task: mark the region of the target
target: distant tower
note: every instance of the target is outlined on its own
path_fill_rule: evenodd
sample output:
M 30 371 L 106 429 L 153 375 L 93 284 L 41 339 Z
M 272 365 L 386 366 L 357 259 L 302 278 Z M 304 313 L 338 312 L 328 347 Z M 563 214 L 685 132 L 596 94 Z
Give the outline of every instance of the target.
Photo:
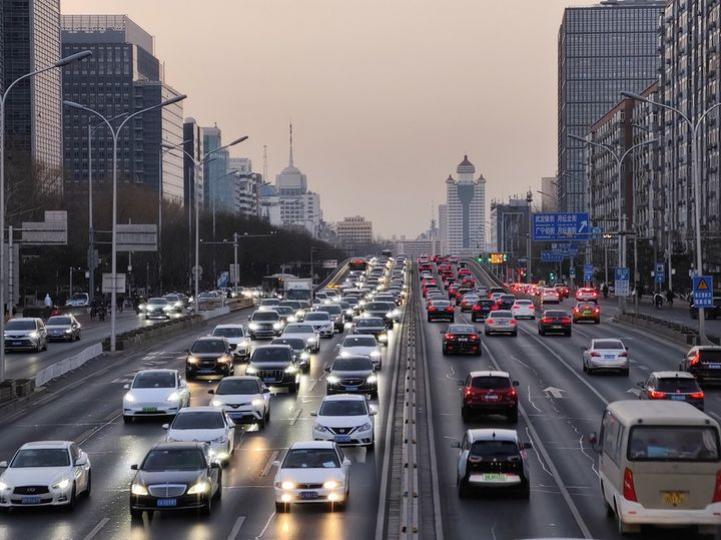
M 268 166 L 267 149 L 267 145 L 263 145 L 263 181 L 266 182 L 268 181 Z
M 445 246 L 449 255 L 460 256 L 475 256 L 485 247 L 485 187 L 486 181 L 482 174 L 475 179 L 476 168 L 465 155 L 463 160 L 457 167 L 457 180 L 450 175 L 446 180 L 447 199 L 446 208 Z

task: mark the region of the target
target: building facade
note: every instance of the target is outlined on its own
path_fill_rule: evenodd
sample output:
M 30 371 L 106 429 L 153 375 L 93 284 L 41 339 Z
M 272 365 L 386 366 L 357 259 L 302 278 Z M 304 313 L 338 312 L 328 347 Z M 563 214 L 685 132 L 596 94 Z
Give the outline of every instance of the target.
M 206 208 L 214 214 L 223 213 L 233 214 L 237 213 L 236 200 L 236 188 L 235 175 L 229 171 L 229 154 L 227 150 L 217 150 L 223 146 L 222 131 L 216 126 L 201 128 L 205 153 L 213 152 L 204 163 L 204 196 L 206 203 Z
M 491 238 L 490 251 L 505 253 L 508 255 L 508 264 L 515 267 L 519 259 L 527 257 L 528 249 L 529 215 L 530 208 L 526 198 L 516 197 L 510 197 L 508 203 L 492 202 L 490 208 Z
M 438 233 L 440 241 L 440 251 L 444 254 L 448 253 L 447 237 L 448 233 L 448 214 L 447 205 L 441 203 L 438 207 Z
M 554 177 L 542 177 L 541 182 L 541 212 L 556 212 L 558 208 L 557 177 L 553 176 Z
M 594 6 L 566 8 L 559 31 L 558 42 L 558 211 L 576 212 L 588 210 L 587 189 L 584 174 L 584 154 L 583 143 L 570 139 L 569 134 L 584 138 L 591 125 L 619 100 L 621 91 L 641 92 L 656 80 L 659 63 L 657 33 L 665 0 L 611 0 Z
M 204 208 L 204 195 L 205 191 L 204 182 L 204 167 L 196 168 L 193 160 L 200 162 L 206 152 L 203 143 L 202 129 L 194 118 L 189 117 L 184 121 L 183 128 L 183 151 L 182 156 L 183 160 L 184 194 L 184 203 L 190 214 L 190 209 L 194 207 L 196 192 L 199 198 L 198 203 L 199 208 Z
M 486 181 L 482 174 L 475 179 L 476 168 L 465 155 L 463 160 L 457 167 L 457 180 L 450 175 L 446 181 L 446 194 L 447 222 L 445 242 L 449 255 L 460 256 L 473 256 L 485 248 L 485 188 Z
M 253 172 L 252 165 L 252 161 L 248 158 L 230 158 L 228 163 L 229 173 L 232 173 L 234 178 L 234 202 L 236 210 L 240 215 L 246 216 L 259 217 L 259 209 L 260 187 L 264 182 L 261 174 Z
M 342 221 L 336 223 L 335 231 L 338 242 L 343 246 L 368 245 L 373 242 L 373 230 L 372 223 L 363 217 L 359 216 L 347 217 Z

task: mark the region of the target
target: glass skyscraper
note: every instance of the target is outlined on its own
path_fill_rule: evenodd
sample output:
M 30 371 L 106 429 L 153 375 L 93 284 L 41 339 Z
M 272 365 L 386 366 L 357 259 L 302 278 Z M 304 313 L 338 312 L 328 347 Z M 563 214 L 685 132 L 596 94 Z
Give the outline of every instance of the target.
M 558 195 L 560 211 L 587 211 L 587 183 L 584 176 L 584 158 L 583 143 L 568 139 L 570 134 L 585 138 L 591 125 L 618 102 L 622 90 L 640 93 L 657 79 L 659 60 L 657 34 L 665 1 L 653 0 L 609 0 L 598 5 L 587 7 L 569 8 L 565 10 L 558 38 Z

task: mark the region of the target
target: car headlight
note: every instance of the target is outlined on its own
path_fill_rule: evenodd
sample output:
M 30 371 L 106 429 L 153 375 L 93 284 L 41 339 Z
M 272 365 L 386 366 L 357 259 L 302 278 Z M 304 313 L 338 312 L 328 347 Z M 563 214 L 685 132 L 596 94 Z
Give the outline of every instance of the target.
M 252 375 L 258 373 L 258 369 L 254 366 L 253 365 L 249 365 L 246 369 L 246 374 Z
M 131 487 L 131 492 L 133 495 L 142 496 L 148 495 L 148 491 L 146 487 L 140 484 L 134 483 Z
M 393 316 L 393 312 L 390 311 L 385 314 L 385 316 L 388 318 L 392 318 Z
M 171 305 L 166 305 L 168 306 L 164 306 L 163 309 L 164 312 L 169 312 L 173 310 L 175 308 Z
M 173 392 L 167 397 L 167 401 L 170 402 L 175 402 L 179 401 L 180 397 L 180 396 L 177 392 Z
M 241 347 L 248 347 L 249 345 L 249 343 L 248 339 L 243 339 L 239 341 L 238 346 Z
M 310 355 L 309 353 L 304 351 L 304 352 L 301 353 L 300 357 L 302 360 L 306 360 L 310 359 Z
M 277 322 L 273 324 L 273 329 L 278 330 L 280 330 L 282 328 L 282 324 L 281 322 Z
M 218 358 L 218 362 L 223 363 L 229 363 L 231 360 L 232 359 L 228 356 L 224 355 Z
M 387 342 L 388 338 L 387 334 L 383 333 L 378 336 L 378 340 L 381 342 Z
M 7 484 L 3 482 L 0 482 L 0 492 L 5 491 L 10 489 L 10 486 Z
M 359 431 L 367 431 L 371 429 L 372 429 L 372 427 L 370 423 L 366 423 L 361 426 L 360 425 Z
M 311 338 L 307 338 L 307 343 L 312 344 L 314 344 L 316 340 L 316 338 L 314 337 L 309 337 Z
M 212 407 L 219 407 L 223 406 L 224 403 L 221 401 L 217 399 L 214 399 L 210 402 Z
M 381 357 L 381 353 L 378 351 L 371 351 L 370 356 L 372 358 L 377 358 Z
M 39 333 L 36 331 L 32 331 L 34 332 L 29 333 L 29 337 L 32 339 L 36 339 L 39 337 Z
M 293 323 L 296 322 L 297 319 L 296 318 L 294 315 L 290 315 L 287 320 L 288 320 L 289 323 Z
M 346 309 L 345 314 L 349 316 L 352 316 L 353 314 L 353 310 L 351 309 Z
M 337 376 L 331 375 L 330 374 L 327 378 L 327 382 L 331 384 L 335 384 L 339 382 L 340 380 Z
M 339 356 L 344 358 L 352 356 L 351 355 L 351 353 L 347 351 L 343 350 L 341 350 Z
M 254 407 L 259 407 L 263 406 L 265 402 L 264 399 L 258 398 L 254 399 L 253 399 L 251 403 Z
M 373 384 L 377 382 L 377 376 L 373 374 L 371 374 L 366 378 L 367 383 Z
M 286 374 L 287 373 L 292 374 L 297 372 L 298 371 L 296 366 L 292 365 L 290 365 L 284 370 Z
M 252 321 L 249 325 L 249 329 L 254 330 L 254 331 L 259 329 L 259 325 L 257 323 L 253 322 Z
M 187 359 L 187 362 L 191 364 L 197 364 L 199 363 L 199 359 L 198 358 L 193 356 L 189 356 Z
M 295 489 L 296 486 L 294 482 L 288 481 L 283 481 L 281 484 L 281 488 L 284 490 L 290 490 Z
M 141 311 L 145 310 L 147 306 L 143 303 L 142 303 L 138 305 L 138 309 Z
M 399 309 L 395 309 L 391 312 L 393 317 L 396 317 L 400 316 L 400 311 Z
M 65 330 L 66 335 L 67 334 L 71 334 L 72 333 L 72 329 L 69 328 Z
M 131 392 L 127 392 L 124 397 L 125 400 L 131 403 L 136 401 L 136 400 Z
M 209 492 L 210 488 L 210 484 L 206 481 L 202 480 L 191 486 L 187 493 L 190 495 L 194 495 L 203 494 Z
M 70 480 L 66 478 L 64 478 L 59 481 L 51 485 L 51 488 L 54 489 L 59 490 L 63 490 L 67 489 L 70 485 Z
M 337 489 L 340 485 L 339 481 L 333 480 L 329 480 L 325 482 L 324 481 L 323 488 L 328 490 Z
M 321 432 L 329 432 L 330 430 L 324 426 L 318 423 L 315 423 L 314 426 L 314 430 Z

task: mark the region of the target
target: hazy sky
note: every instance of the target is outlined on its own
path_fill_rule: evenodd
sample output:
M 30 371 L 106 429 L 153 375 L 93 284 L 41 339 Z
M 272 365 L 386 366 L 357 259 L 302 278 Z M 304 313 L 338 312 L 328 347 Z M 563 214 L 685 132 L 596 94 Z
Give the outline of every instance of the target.
M 294 122 L 296 165 L 307 175 L 311 189 L 320 193 L 325 220 L 334 221 L 360 213 L 373 221 L 375 234 L 415 236 L 427 227 L 434 207 L 445 200 L 445 180 L 466 153 L 487 180 L 487 199 L 505 198 L 510 194 L 538 189 L 541 177 L 556 173 L 556 112 L 557 34 L 564 6 L 588 4 L 592 1 L 548 0 L 61 0 L 63 13 L 126 13 L 156 38 L 156 55 L 165 62 L 167 82 L 190 97 L 185 102 L 185 116 L 193 116 L 204 126 L 217 122 L 227 140 L 246 133 L 251 138 L 232 153 L 252 158 L 256 170 L 262 171 L 263 144 L 267 145 L 271 180 L 288 163 L 287 123 Z

